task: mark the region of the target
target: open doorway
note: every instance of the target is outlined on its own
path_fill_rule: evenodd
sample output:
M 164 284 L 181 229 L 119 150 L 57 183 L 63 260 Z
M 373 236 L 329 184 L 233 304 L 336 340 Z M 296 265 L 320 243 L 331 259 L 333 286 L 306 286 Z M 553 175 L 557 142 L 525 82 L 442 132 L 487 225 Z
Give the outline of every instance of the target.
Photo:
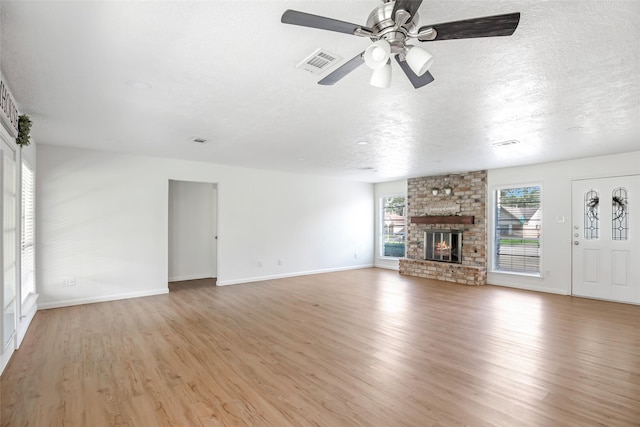
M 174 290 L 184 282 L 197 280 L 201 283 L 215 285 L 217 273 L 217 184 L 211 183 L 170 180 L 169 184 L 168 245 L 168 277 L 171 284 L 170 290 Z

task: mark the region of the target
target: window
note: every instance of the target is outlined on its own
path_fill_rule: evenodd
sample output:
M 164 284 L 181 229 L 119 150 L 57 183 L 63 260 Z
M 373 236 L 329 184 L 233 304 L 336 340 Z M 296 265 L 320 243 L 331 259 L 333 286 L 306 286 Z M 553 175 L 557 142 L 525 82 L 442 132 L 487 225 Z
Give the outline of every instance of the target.
M 496 191 L 495 219 L 494 271 L 509 272 L 539 275 L 541 270 L 540 241 L 542 231 L 541 186 L 528 186 L 526 187 L 503 188 Z
M 386 257 L 405 257 L 405 251 L 406 226 L 405 201 L 405 196 L 391 196 L 382 198 L 381 203 L 382 208 L 381 213 L 382 224 L 381 228 L 382 232 L 380 255 Z
M 22 164 L 22 205 L 21 256 L 21 295 L 23 304 L 30 295 L 35 293 L 35 259 L 34 236 L 35 208 L 34 204 L 35 194 L 35 182 L 33 170 L 24 162 Z
M 621 187 L 614 189 L 612 196 L 612 240 L 628 240 L 629 225 L 628 220 L 629 213 L 628 206 L 628 193 L 626 188 Z
M 591 240 L 598 239 L 599 235 L 599 196 L 596 190 L 591 189 L 585 193 L 584 198 L 584 238 L 587 240 Z

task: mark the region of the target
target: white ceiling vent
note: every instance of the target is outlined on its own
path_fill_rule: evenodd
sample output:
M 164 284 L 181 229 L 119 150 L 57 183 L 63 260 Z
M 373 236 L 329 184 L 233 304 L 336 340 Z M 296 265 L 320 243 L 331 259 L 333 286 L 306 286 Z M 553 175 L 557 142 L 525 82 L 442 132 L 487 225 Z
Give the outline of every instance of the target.
M 297 65 L 296 68 L 301 68 L 305 70 L 309 71 L 315 74 L 319 74 L 331 67 L 334 64 L 338 62 L 343 58 L 320 48 L 319 48 L 306 58 Z
M 196 144 L 206 144 L 210 141 L 206 139 L 199 137 L 194 137 L 190 139 L 189 142 Z

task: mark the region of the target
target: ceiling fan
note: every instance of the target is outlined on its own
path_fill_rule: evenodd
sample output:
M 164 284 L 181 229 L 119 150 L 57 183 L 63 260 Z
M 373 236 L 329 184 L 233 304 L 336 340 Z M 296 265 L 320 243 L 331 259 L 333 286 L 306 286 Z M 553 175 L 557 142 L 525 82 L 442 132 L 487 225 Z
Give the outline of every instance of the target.
M 384 0 L 383 4 L 375 8 L 370 14 L 365 26 L 293 10 L 286 10 L 281 19 L 282 23 L 314 28 L 370 38 L 374 43 L 366 49 L 319 81 L 320 85 L 333 85 L 365 62 L 373 71 L 370 84 L 379 87 L 389 87 L 391 79 L 391 56 L 393 56 L 412 84 L 416 89 L 431 83 L 434 79 L 428 70 L 433 61 L 433 57 L 427 50 L 406 43 L 413 38 L 421 42 L 457 39 L 502 36 L 509 36 L 513 34 L 518 25 L 520 18 L 519 12 L 423 26 L 418 27 L 419 16 L 417 12 L 423 0 Z

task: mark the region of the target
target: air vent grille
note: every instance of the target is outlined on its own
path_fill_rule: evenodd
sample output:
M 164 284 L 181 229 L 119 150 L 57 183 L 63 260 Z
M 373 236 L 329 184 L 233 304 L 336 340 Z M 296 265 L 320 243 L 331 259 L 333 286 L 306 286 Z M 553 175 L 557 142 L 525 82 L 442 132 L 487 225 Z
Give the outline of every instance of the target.
M 299 63 L 296 67 L 306 70 L 315 74 L 319 74 L 329 68 L 334 64 L 340 61 L 342 58 L 339 56 L 322 49 L 318 49 L 309 56 Z

